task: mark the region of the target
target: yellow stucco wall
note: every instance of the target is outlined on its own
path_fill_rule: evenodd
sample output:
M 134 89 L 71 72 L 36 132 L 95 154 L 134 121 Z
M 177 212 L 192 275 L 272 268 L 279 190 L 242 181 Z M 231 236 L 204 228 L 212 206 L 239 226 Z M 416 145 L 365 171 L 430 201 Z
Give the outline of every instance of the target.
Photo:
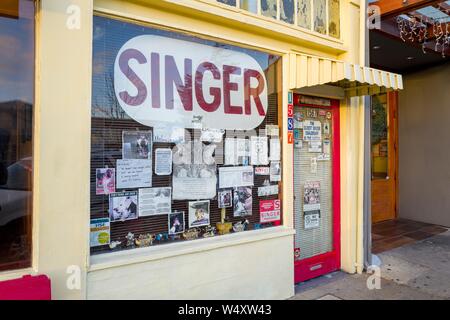
M 78 299 L 103 297 L 94 284 L 104 280 L 113 286 L 126 284 L 126 277 L 116 283 L 109 280 L 121 278 L 127 270 L 110 261 L 103 261 L 101 269 L 89 261 L 89 211 L 91 91 L 92 42 L 92 18 L 94 11 L 191 33 L 195 35 L 275 53 L 283 56 L 283 114 L 287 116 L 287 96 L 288 80 L 291 72 L 303 72 L 289 69 L 289 53 L 298 52 L 361 63 L 359 1 L 342 0 L 341 32 L 343 41 L 329 38 L 240 12 L 235 9 L 213 6 L 207 1 L 184 0 L 181 6 L 178 1 L 61 0 L 40 0 L 37 18 L 37 60 L 34 167 L 35 171 L 33 244 L 33 269 L 0 274 L 0 280 L 26 273 L 48 274 L 51 278 L 54 299 Z M 362 99 L 355 98 L 351 100 L 342 100 L 341 117 L 341 193 L 342 197 L 341 220 L 342 269 L 349 272 L 361 271 L 362 259 L 362 201 L 363 187 L 362 166 L 363 120 Z M 283 125 L 283 218 L 285 226 L 280 229 L 279 235 L 258 236 L 252 241 L 222 237 L 222 254 L 229 255 L 245 256 L 267 266 L 264 272 L 275 275 L 266 279 L 273 292 L 260 294 L 263 298 L 286 298 L 293 294 L 293 257 L 292 253 L 293 199 L 293 182 L 292 145 L 287 144 L 287 128 Z M 238 291 L 241 286 L 256 283 L 258 273 L 252 277 L 247 273 L 244 261 L 233 274 L 235 281 L 228 287 Z M 213 245 L 206 241 L 205 247 L 181 257 L 173 257 L 164 262 L 174 267 L 185 264 L 196 257 L 203 259 Z M 70 276 L 66 269 L 71 266 L 79 266 L 81 273 L 81 288 L 69 290 L 66 283 Z M 71 4 L 80 9 L 81 29 L 68 29 L 66 23 L 73 14 Z M 266 262 L 271 257 L 260 254 L 264 249 L 279 246 L 281 254 L 277 254 L 277 263 Z M 149 270 L 159 269 L 155 263 L 144 260 L 136 261 Z M 244 283 L 239 285 L 238 278 L 243 275 L 251 277 Z M 204 298 L 200 287 L 192 298 Z M 172 292 L 172 298 L 182 298 L 186 296 Z M 221 256 L 217 251 L 210 253 L 213 258 Z M 222 297 L 226 298 L 229 291 L 224 289 Z M 219 259 L 215 267 L 220 268 L 221 264 Z M 242 297 L 249 297 L 244 289 Z M 227 240 L 234 247 L 227 247 Z

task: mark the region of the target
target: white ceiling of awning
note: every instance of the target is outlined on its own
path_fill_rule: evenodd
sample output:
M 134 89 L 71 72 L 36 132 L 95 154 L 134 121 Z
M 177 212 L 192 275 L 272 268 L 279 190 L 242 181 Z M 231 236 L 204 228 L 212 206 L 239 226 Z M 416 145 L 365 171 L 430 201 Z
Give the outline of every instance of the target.
M 402 75 L 367 67 L 364 67 L 342 61 L 301 54 L 293 53 L 290 57 L 290 67 L 291 71 L 295 70 L 295 72 L 291 72 L 290 85 L 290 90 L 298 89 L 320 85 L 329 85 L 341 88 L 345 91 L 345 95 L 350 97 L 355 96 L 371 95 L 394 90 L 399 90 L 403 89 Z

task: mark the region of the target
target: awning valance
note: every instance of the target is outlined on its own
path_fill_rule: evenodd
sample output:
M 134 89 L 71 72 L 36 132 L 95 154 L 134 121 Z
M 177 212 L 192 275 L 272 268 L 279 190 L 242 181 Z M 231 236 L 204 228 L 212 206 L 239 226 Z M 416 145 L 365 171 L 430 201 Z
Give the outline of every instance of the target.
M 372 68 L 360 66 L 342 61 L 302 54 L 293 53 L 290 57 L 290 70 L 296 72 L 291 72 L 290 85 L 291 90 L 307 87 L 312 87 L 325 84 L 342 88 L 348 97 L 355 96 L 371 95 L 394 90 L 399 90 L 403 89 L 403 84 L 401 75 Z

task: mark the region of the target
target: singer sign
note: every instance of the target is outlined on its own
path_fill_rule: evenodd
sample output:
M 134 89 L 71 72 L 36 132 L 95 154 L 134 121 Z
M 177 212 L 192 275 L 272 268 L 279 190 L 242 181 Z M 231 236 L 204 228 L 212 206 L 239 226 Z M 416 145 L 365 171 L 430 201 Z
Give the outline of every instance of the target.
M 149 127 L 161 122 L 168 122 L 188 128 L 196 127 L 200 121 L 203 127 L 236 130 L 248 130 L 258 127 L 266 116 L 268 106 L 266 77 L 259 63 L 251 56 L 241 52 L 177 39 L 152 35 L 142 35 L 131 39 L 122 46 L 117 55 L 114 67 L 114 85 L 116 97 L 124 111 L 133 119 Z

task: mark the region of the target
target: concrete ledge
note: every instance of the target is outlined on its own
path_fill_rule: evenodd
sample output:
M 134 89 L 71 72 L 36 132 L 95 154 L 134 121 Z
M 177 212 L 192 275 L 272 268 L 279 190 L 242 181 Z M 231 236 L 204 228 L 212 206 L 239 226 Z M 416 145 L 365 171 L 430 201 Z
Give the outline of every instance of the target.
M 258 241 L 262 241 L 274 238 L 293 236 L 296 230 L 282 226 L 264 229 L 248 231 L 201 239 L 167 244 L 142 248 L 133 249 L 96 255 L 90 257 L 90 265 L 88 272 L 146 262 L 184 255 L 207 251 L 225 247 L 235 246 Z

